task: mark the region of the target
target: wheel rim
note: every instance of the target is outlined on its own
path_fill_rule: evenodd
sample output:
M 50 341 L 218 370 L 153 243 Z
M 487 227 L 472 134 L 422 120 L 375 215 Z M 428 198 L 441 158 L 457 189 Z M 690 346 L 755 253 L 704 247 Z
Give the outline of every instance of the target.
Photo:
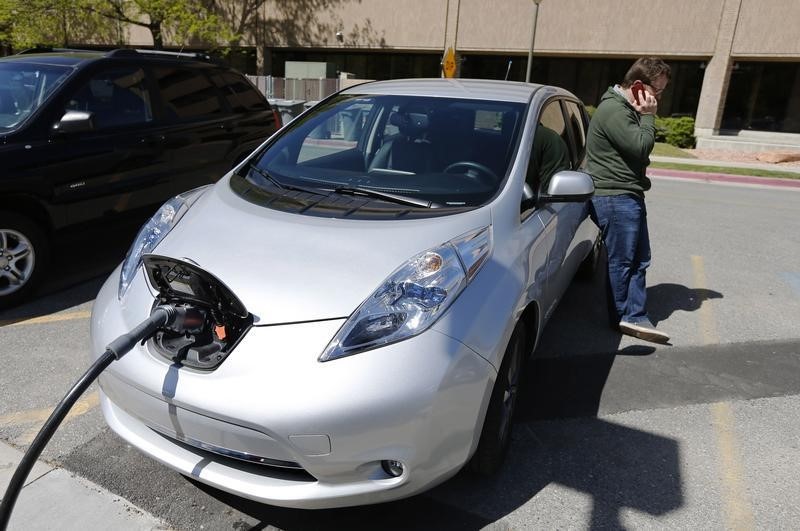
M 499 437 L 504 445 L 510 433 L 518 391 L 518 387 L 521 367 L 520 358 L 522 351 L 519 339 L 516 337 L 513 350 L 509 353 L 512 357 L 509 361 L 509 367 L 504 380 L 503 398 Z
M 35 267 L 35 255 L 34 248 L 30 240 L 23 234 L 17 231 L 9 229 L 0 229 L 0 296 L 7 296 L 22 289 L 30 279 Z

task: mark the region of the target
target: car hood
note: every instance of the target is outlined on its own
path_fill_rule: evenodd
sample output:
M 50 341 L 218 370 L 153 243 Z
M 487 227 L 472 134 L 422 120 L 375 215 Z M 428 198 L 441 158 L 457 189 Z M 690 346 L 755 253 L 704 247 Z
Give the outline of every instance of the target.
M 222 281 L 256 318 L 256 324 L 288 323 L 347 317 L 395 270 L 416 254 L 441 244 L 472 230 L 491 225 L 491 215 L 488 207 L 442 217 L 408 220 L 356 220 L 324 218 L 284 212 L 253 204 L 233 194 L 225 178 L 202 196 L 153 253 L 193 262 Z

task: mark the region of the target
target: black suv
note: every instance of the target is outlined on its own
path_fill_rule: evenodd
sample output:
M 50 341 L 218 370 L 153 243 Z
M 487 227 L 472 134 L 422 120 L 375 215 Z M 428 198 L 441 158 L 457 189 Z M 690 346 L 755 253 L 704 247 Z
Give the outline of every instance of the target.
M 244 75 L 199 55 L 126 49 L 107 52 L 67 50 L 38 51 L 0 58 L 0 308 L 18 302 L 34 288 L 48 262 L 52 240 L 61 228 L 100 219 L 109 220 L 125 214 L 147 211 L 176 194 L 217 180 L 280 127 L 280 116 Z

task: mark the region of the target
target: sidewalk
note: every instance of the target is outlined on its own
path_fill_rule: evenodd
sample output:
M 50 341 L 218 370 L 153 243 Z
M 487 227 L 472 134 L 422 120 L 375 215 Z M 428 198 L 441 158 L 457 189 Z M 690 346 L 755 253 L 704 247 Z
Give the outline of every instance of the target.
M 165 530 L 170 529 L 163 522 L 103 488 L 63 469 L 53 467 L 39 460 L 28 477 L 27 481 L 18 498 L 8 525 L 9 530 L 53 529 L 83 531 L 110 529 L 125 531 L 132 530 Z M 0 441 L 0 493 L 4 494 L 23 453 Z

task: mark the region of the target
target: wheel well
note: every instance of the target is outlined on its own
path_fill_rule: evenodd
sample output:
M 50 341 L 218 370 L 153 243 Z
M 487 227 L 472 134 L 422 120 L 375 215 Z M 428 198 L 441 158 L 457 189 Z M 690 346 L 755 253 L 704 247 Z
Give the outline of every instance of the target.
M 11 196 L 9 197 L 4 197 L 0 204 L 0 211 L 13 213 L 27 217 L 37 224 L 44 233 L 49 236 L 53 230 L 53 225 L 51 217 L 47 210 L 37 201 L 26 196 Z
M 539 318 L 539 310 L 537 301 L 532 301 L 526 308 L 520 318 L 520 322 L 522 322 L 526 330 L 526 340 L 525 349 L 529 356 L 532 355 L 538 338 Z

